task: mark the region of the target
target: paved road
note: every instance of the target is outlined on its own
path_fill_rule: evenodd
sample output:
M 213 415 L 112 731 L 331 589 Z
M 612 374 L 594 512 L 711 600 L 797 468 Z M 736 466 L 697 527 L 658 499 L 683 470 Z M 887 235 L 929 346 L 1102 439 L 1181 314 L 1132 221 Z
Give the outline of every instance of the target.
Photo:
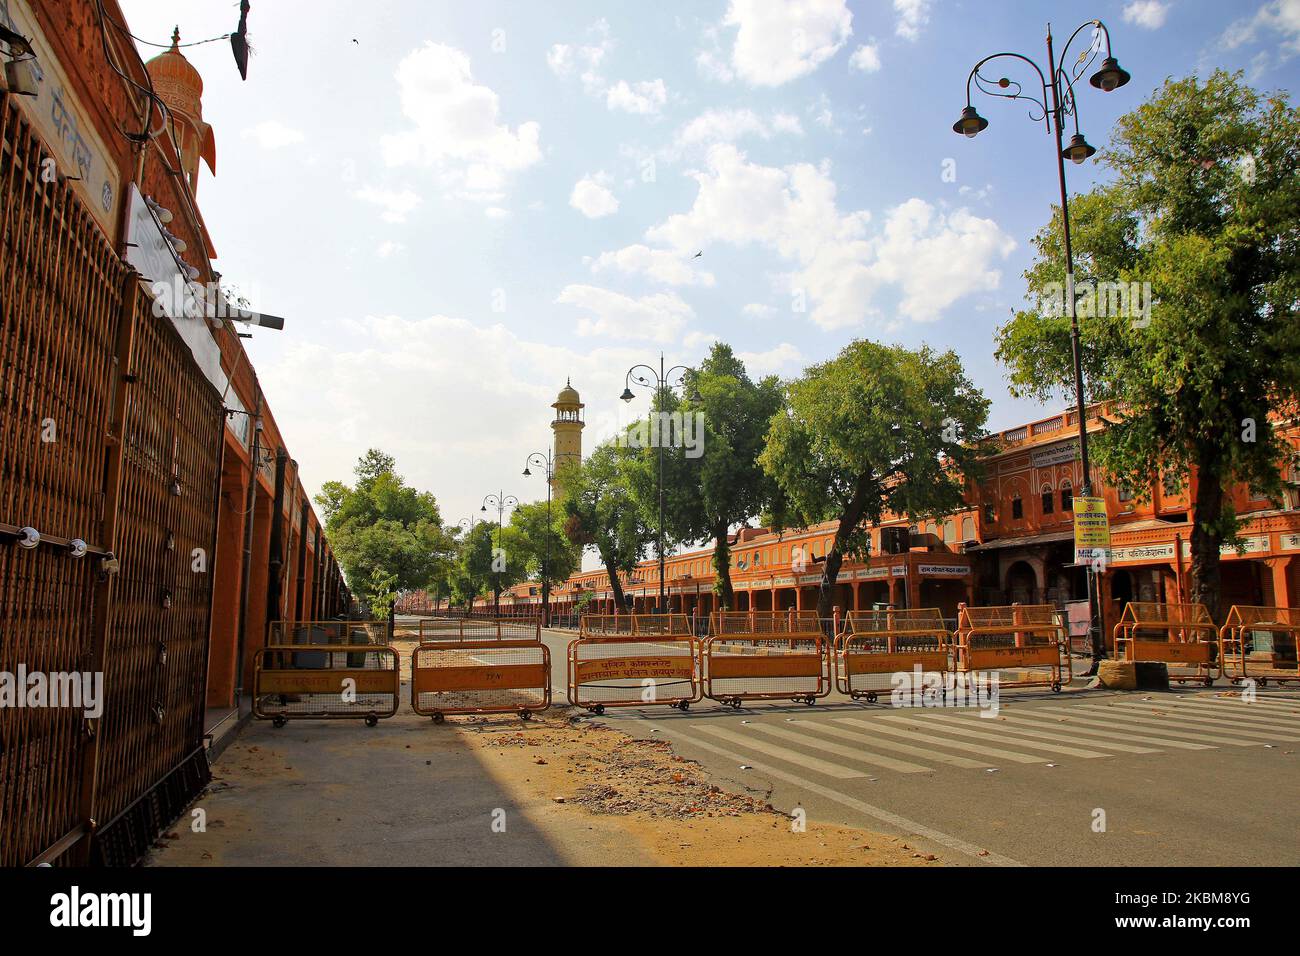
M 982 717 L 976 708 L 907 709 L 857 703 L 835 694 L 813 707 L 772 702 L 734 710 L 705 700 L 684 714 L 666 706 L 611 709 L 596 719 L 640 737 L 671 740 L 677 753 L 700 762 L 728 786 L 761 795 L 783 810 L 801 805 L 812 818 L 905 835 L 955 863 L 1016 865 L 1300 865 L 1295 794 L 1300 786 L 1300 692 L 1269 688 L 1249 704 L 1225 686 L 1154 694 L 1072 690 L 1059 695 L 1037 690 L 1003 690 L 997 717 Z M 546 634 L 555 666 L 556 701 L 563 704 L 565 648 L 572 635 Z

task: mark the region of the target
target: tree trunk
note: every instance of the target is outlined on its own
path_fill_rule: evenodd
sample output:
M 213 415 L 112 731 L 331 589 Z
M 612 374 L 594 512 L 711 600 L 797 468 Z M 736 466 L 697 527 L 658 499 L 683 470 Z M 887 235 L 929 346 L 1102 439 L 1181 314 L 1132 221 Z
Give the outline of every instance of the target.
M 734 606 L 734 592 L 730 576 L 730 548 L 728 540 L 727 525 L 724 523 L 714 527 L 715 550 L 713 556 L 713 564 L 715 573 L 714 592 L 717 597 L 719 610 L 730 611 Z
M 870 479 L 870 472 L 860 476 L 852 498 L 846 507 L 839 523 L 831 550 L 826 556 L 819 588 L 818 605 L 818 616 L 824 619 L 833 617 L 834 593 L 840 568 L 842 564 L 845 543 L 853 530 L 861 520 L 865 509 L 865 501 Z
M 619 614 L 628 614 L 626 599 L 617 570 L 613 562 L 601 555 L 606 570 L 616 608 Z
M 1190 598 L 1192 602 L 1204 604 L 1216 626 L 1223 624 L 1220 607 L 1221 587 L 1221 561 L 1223 502 L 1222 476 L 1217 456 L 1211 453 L 1200 455 L 1196 475 L 1197 487 L 1193 509 L 1193 524 L 1191 534 L 1191 579 Z

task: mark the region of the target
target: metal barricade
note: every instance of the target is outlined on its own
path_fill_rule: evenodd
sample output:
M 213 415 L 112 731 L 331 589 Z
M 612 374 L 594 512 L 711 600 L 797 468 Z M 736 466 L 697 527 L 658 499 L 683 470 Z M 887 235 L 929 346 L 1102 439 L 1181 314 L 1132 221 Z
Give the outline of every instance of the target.
M 856 700 L 863 699 L 875 704 L 881 692 L 888 693 L 892 686 L 892 675 L 899 673 L 914 673 L 918 667 L 924 673 L 947 674 L 951 669 L 950 655 L 952 636 L 938 608 L 850 610 L 834 646 L 835 685 L 838 691 Z
M 956 636 L 956 662 L 958 672 L 967 673 L 1015 668 L 1023 673 L 1017 678 L 1005 681 L 999 672 L 999 685 L 1006 687 L 1048 686 L 1056 693 L 1072 676 L 1066 630 L 1054 605 L 1014 605 L 989 607 L 969 607 L 962 603 L 959 608 Z
M 1222 664 L 1218 654 L 1217 632 L 1207 608 L 1200 604 L 1165 604 L 1149 602 L 1129 602 L 1113 631 L 1117 658 L 1134 662 L 1160 662 L 1169 665 L 1169 678 L 1179 682 L 1196 681 L 1210 687 L 1217 673 L 1222 674 Z
M 523 721 L 551 705 L 551 664 L 549 650 L 540 640 L 491 639 L 421 644 L 413 651 L 411 665 L 411 705 L 415 713 L 441 723 L 446 715 L 516 712 Z
M 268 622 L 267 646 L 281 646 L 315 644 L 388 645 L 387 621 L 362 621 L 340 620 L 310 621 L 277 621 Z
M 1219 643 L 1222 672 L 1234 685 L 1250 679 L 1265 687 L 1270 679 L 1280 684 L 1300 681 L 1300 671 L 1297 664 L 1297 648 L 1300 643 L 1300 608 L 1288 608 L 1233 605 L 1219 634 Z
M 774 611 L 716 612 L 710 618 L 710 636 L 702 643 L 703 696 L 738 709 L 744 700 L 789 699 L 810 705 L 830 692 L 830 668 L 827 646 L 816 612 Z
M 300 644 L 291 646 L 271 646 L 257 650 L 254 673 L 252 711 L 255 718 L 272 720 L 276 727 L 282 727 L 289 719 L 336 719 L 363 718 L 369 727 L 397 712 L 400 695 L 399 655 L 391 648 L 375 645 L 335 645 L 309 646 Z
M 655 615 L 583 615 L 578 638 L 569 643 L 567 657 L 567 695 L 569 703 L 600 715 L 608 707 L 666 704 L 684 711 L 701 698 L 700 643 L 692 634 L 689 616 L 678 614 Z
M 533 617 L 505 617 L 499 618 L 467 617 L 463 618 L 440 618 L 424 619 L 419 622 L 419 638 L 422 644 L 445 640 L 462 642 L 495 640 L 534 641 L 540 640 L 540 619 Z

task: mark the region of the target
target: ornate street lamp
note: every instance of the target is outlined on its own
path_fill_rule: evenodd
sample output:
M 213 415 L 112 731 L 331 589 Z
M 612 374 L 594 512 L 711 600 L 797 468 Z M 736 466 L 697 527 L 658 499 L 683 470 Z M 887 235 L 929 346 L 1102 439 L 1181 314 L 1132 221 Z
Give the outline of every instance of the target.
M 550 571 L 552 523 L 552 488 L 554 476 L 554 463 L 551 453 L 534 452 L 527 457 L 523 477 L 532 477 L 530 466 L 543 468 L 547 486 L 547 526 L 545 552 L 542 575 L 543 627 L 550 627 L 550 581 L 549 577 Z
M 503 515 L 506 510 L 517 507 L 519 503 L 517 498 L 499 492 L 495 495 L 489 494 L 484 499 L 480 512 L 487 512 L 490 504 L 497 514 L 497 552 L 501 552 L 502 540 Z M 494 570 L 494 616 L 500 618 L 499 601 L 501 588 L 500 581 L 500 571 Z M 497 555 L 493 555 L 493 564 L 496 565 Z
M 675 366 L 665 371 L 663 354 L 661 353 L 658 371 L 646 364 L 638 364 L 629 369 L 625 377 L 625 388 L 619 399 L 629 403 L 635 397 L 630 388 L 632 381 L 645 388 L 654 388 L 656 395 L 661 397 L 660 408 L 667 404 L 662 400 L 675 387 L 683 386 L 685 374 L 693 370 L 685 366 Z M 663 475 L 664 465 L 664 443 L 661 429 L 655 438 L 658 449 L 658 505 L 659 515 L 657 539 L 657 547 L 659 578 L 659 593 L 657 613 L 666 613 L 664 536 L 665 529 Z M 634 374 L 641 370 L 646 374 Z
M 1071 324 L 1071 342 L 1082 477 L 1082 495 L 1089 496 L 1092 490 L 1087 440 L 1087 426 L 1078 319 L 1076 310 L 1073 261 L 1065 168 L 1066 159 L 1078 165 L 1097 153 L 1080 132 L 1074 86 L 1103 49 L 1105 54 L 1099 69 L 1089 78 L 1090 86 L 1107 93 L 1126 85 L 1131 78 L 1112 54 L 1109 31 L 1102 21 L 1094 18 L 1078 27 L 1066 42 L 1058 61 L 1049 24 L 1046 39 L 1049 78 L 1033 59 L 1018 53 L 996 53 L 977 62 L 967 79 L 967 104 L 952 129 L 971 139 L 989 126 L 971 103 L 971 84 L 986 94 L 1030 103 L 1030 119 L 1044 123 L 1047 131 L 1055 136 L 1066 273 L 1065 305 Z M 1019 60 L 1032 66 L 1040 83 L 1041 98 L 1006 76 L 995 79 L 981 72 L 988 63 L 1005 58 Z M 1094 599 L 1093 572 L 1089 566 L 1087 575 L 1093 674 L 1104 652 Z M 1083 51 L 1067 69 L 1067 57 L 1073 41 L 1090 26 L 1094 29 L 1091 47 Z M 1065 117 L 1073 118 L 1074 133 L 1067 146 L 1064 142 Z

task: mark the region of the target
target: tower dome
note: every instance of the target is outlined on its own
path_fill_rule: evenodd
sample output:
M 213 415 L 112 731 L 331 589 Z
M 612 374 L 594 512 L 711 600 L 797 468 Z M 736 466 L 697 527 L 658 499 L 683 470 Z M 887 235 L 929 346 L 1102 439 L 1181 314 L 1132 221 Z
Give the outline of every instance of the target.
M 172 47 L 151 59 L 145 65 L 156 93 L 166 105 L 175 120 L 174 127 L 183 167 L 193 195 L 197 193 L 198 165 L 201 158 L 215 175 L 215 142 L 211 126 L 203 121 L 201 100 L 203 91 L 202 77 L 180 50 L 180 35 L 178 26 L 174 31 Z
M 577 390 L 573 388 L 570 381 L 566 379 L 566 386 L 558 393 L 556 401 L 552 405 L 555 411 L 552 427 L 554 435 L 554 478 L 553 487 L 556 497 L 562 497 L 563 493 L 561 484 L 562 472 L 566 469 L 580 463 L 582 458 L 582 431 L 585 426 L 582 416 L 583 405 Z

